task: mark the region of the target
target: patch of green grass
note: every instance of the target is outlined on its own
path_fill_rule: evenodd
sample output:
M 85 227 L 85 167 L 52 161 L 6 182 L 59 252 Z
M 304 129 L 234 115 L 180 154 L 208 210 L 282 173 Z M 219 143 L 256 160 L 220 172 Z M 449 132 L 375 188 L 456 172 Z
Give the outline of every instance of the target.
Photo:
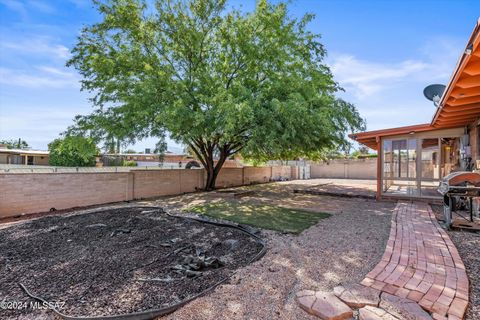
M 210 217 L 232 221 L 237 223 L 249 225 L 260 228 L 292 233 L 298 234 L 304 230 L 315 224 L 320 220 L 330 216 L 330 214 L 321 212 L 313 212 L 295 209 L 286 208 L 270 205 L 244 203 L 229 201 L 216 202 L 193 206 L 184 210 L 186 211 L 193 212 Z

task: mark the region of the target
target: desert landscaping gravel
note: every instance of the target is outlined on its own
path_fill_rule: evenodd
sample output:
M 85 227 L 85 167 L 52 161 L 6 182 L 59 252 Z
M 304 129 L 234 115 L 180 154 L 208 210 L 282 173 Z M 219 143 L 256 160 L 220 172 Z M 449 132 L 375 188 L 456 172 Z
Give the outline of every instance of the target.
M 262 201 L 331 213 L 332 215 L 297 236 L 263 230 L 262 235 L 268 239 L 268 252 L 261 260 L 243 268 L 226 284 L 217 287 L 215 291 L 190 303 L 174 313 L 161 319 L 317 319 L 300 309 L 295 301 L 295 292 L 304 289 L 320 289 L 330 291 L 337 285 L 360 282 L 382 257 L 389 236 L 391 214 L 395 206 L 394 202 L 376 202 L 372 200 L 339 198 L 335 197 L 293 194 L 284 188 L 270 188 L 265 193 L 260 192 L 250 198 L 246 198 L 241 201 Z M 186 203 L 200 203 L 204 201 L 213 201 L 214 195 L 207 195 L 208 200 L 202 199 L 203 196 L 187 195 L 155 202 L 162 205 L 169 203 L 171 209 Z
M 199 319 L 317 319 L 300 309 L 295 301 L 295 295 L 299 290 L 306 289 L 331 291 L 336 285 L 360 282 L 382 257 L 390 231 L 391 214 L 395 206 L 395 202 L 376 202 L 372 200 L 344 198 L 293 193 L 293 189 L 303 187 L 292 182 L 250 187 L 256 192 L 238 201 L 278 205 L 289 208 L 296 208 L 319 212 L 327 212 L 331 215 L 298 235 L 262 230 L 260 235 L 267 240 L 268 252 L 262 259 L 254 263 L 241 267 L 233 277 L 210 293 L 193 301 L 171 314 L 160 319 Z M 166 209 L 172 213 L 181 213 L 184 207 L 223 199 L 234 195 L 217 192 L 190 194 L 151 201 L 140 201 L 132 205 L 155 205 Z M 18 319 L 54 319 L 51 313 L 43 311 L 36 314 L 34 318 L 19 315 Z
M 480 234 L 461 231 L 449 231 L 448 234 L 457 248 L 462 259 L 465 265 L 470 282 L 470 288 L 469 305 L 465 316 L 465 320 L 476 320 L 480 319 Z
M 456 230 L 449 230 L 447 232 L 453 242 L 458 250 L 466 269 L 469 280 L 470 291 L 469 294 L 469 304 L 465 316 L 465 320 L 476 320 L 480 319 L 480 233 L 476 233 L 468 231 Z M 443 222 L 443 206 L 439 205 L 431 205 L 438 220 Z M 463 216 L 467 216 L 467 214 L 463 212 Z

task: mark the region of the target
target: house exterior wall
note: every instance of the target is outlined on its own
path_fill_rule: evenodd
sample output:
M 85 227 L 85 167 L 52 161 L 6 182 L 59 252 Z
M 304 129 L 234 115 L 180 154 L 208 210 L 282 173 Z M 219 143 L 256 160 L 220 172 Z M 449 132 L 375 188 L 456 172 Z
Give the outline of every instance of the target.
M 472 122 L 469 126 L 469 137 L 471 149 L 472 161 L 474 162 L 475 166 L 476 169 L 480 169 L 480 162 L 478 166 L 475 161 L 480 160 L 480 136 L 479 138 L 480 132 L 480 119 L 475 120 L 477 121 Z
M 189 170 L 181 169 L 173 169 L 171 170 L 137 170 L 125 172 L 53 173 L 19 173 L 15 174 L 7 173 L 0 174 L 0 218 L 38 212 L 45 212 L 53 208 L 57 210 L 108 203 L 193 192 L 204 187 L 206 176 L 205 171 L 196 169 Z M 292 167 L 279 167 L 274 169 L 270 167 L 252 168 L 244 168 L 225 168 L 220 171 L 217 181 L 217 187 L 223 187 L 240 186 L 246 184 L 267 182 L 273 179 L 292 179 Z
M 49 165 L 49 157 L 47 156 L 35 156 L 34 159 L 34 165 Z

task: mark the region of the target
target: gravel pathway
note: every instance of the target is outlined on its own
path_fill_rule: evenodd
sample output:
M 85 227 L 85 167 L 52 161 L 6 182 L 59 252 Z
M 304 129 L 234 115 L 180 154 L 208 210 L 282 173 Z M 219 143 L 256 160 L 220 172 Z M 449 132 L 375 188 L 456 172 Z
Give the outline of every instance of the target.
M 259 261 L 242 269 L 228 284 L 218 287 L 213 293 L 198 299 L 163 319 L 316 319 L 299 308 L 294 299 L 296 292 L 302 289 L 318 289 L 331 290 L 335 286 L 342 283 L 360 282 L 382 257 L 390 230 L 390 219 L 395 203 L 378 203 L 374 201 L 358 199 L 342 199 L 331 197 L 316 197 L 320 200 L 329 202 L 331 217 L 323 220 L 298 236 L 287 235 L 266 231 L 262 233 L 268 240 L 269 251 L 266 256 Z M 321 205 L 318 210 L 322 210 Z
M 480 234 L 460 231 L 450 231 L 448 234 L 457 248 L 465 265 L 470 282 L 470 300 L 466 315 L 464 320 L 475 320 L 480 319 L 480 244 Z

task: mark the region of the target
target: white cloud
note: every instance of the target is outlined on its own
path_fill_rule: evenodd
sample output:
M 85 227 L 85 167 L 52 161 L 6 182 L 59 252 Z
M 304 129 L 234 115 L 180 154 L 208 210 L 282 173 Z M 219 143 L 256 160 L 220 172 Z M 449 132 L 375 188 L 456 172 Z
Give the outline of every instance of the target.
M 28 13 L 23 3 L 19 1 L 13 0 L 1 0 L 0 3 L 1 4 L 6 7 L 10 10 L 15 12 L 20 15 L 22 19 L 26 19 L 28 14 Z
M 54 7 L 47 3 L 42 1 L 36 0 L 29 0 L 27 3 L 27 7 L 30 8 L 35 9 L 32 11 L 38 11 L 44 13 L 53 13 L 56 11 Z
M 402 60 L 392 63 L 380 63 L 376 61 L 363 60 L 349 54 L 342 54 L 334 55 L 330 60 L 330 65 L 335 78 L 346 90 L 351 92 L 357 99 L 362 100 L 368 99 L 379 94 L 393 88 L 402 86 L 406 82 L 411 83 L 428 84 L 439 81 L 446 82 L 453 71 L 454 66 L 462 47 L 458 45 L 457 41 L 453 39 L 443 38 L 436 38 L 425 44 L 419 51 L 418 58 L 412 59 Z
M 38 37 L 34 38 L 28 39 L 21 41 L 4 41 L 0 42 L 0 47 L 2 55 L 6 54 L 10 54 L 19 55 L 17 54 L 28 55 L 32 54 L 41 55 L 51 58 L 52 56 L 55 58 L 65 60 L 69 58 L 70 52 L 68 48 L 60 44 L 52 44 L 50 40 L 46 38 L 42 37 Z
M 409 60 L 395 64 L 382 64 L 368 61 L 360 60 L 351 55 L 339 55 L 334 58 L 331 67 L 333 73 L 338 82 L 347 89 L 351 89 L 356 96 L 360 99 L 373 95 L 393 85 L 397 82 L 406 78 L 424 71 L 428 68 L 428 64 L 418 61 L 411 61 Z
M 79 79 L 76 74 L 67 72 L 56 68 L 44 66 L 35 68 L 41 71 L 39 72 L 20 70 L 4 68 L 0 68 L 0 84 L 11 86 L 15 86 L 38 89 L 39 88 L 52 88 L 79 87 Z

